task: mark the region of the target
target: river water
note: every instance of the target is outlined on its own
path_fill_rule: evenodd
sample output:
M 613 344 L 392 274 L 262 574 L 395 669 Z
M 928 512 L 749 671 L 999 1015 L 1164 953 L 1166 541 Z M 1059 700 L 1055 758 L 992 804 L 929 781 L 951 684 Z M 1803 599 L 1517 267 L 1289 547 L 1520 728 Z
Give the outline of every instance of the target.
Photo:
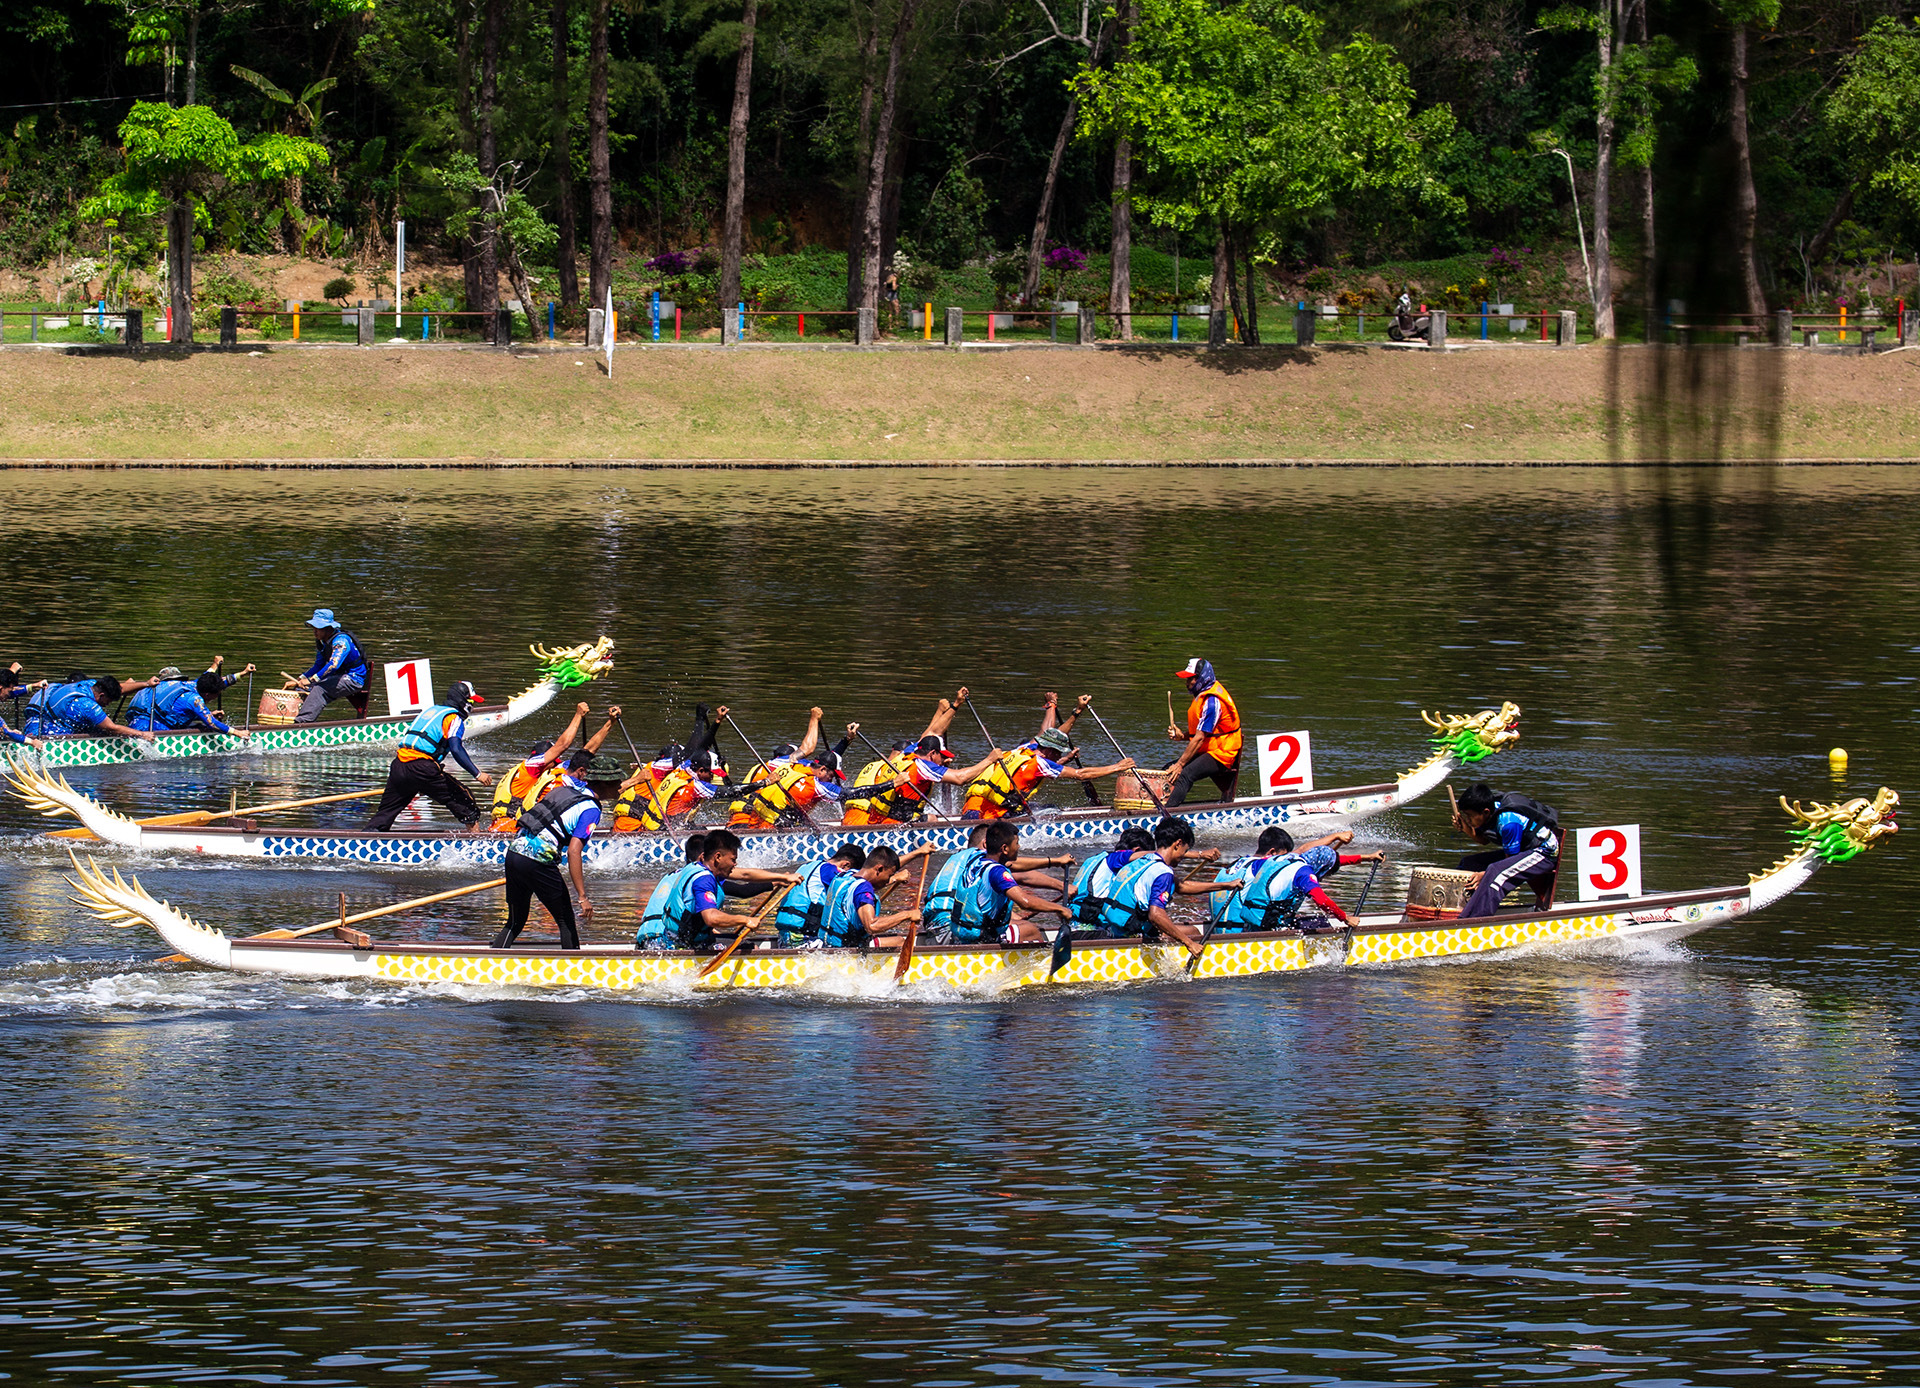
M 945 1388 L 1029 1379 L 1087 1384 L 1918 1383 L 1915 862 L 1902 836 L 1761 915 L 1659 950 L 1597 948 L 1267 979 L 998 997 L 683 999 L 282 983 L 163 963 L 156 938 L 96 922 L 65 900 L 64 855 L 14 801 L 0 809 L 1 1377 L 24 1383 L 896 1383 Z M 1920 477 L 1867 470 L 456 472 L 0 474 L 0 509 L 13 563 L 0 652 L 38 674 L 229 663 L 304 669 L 310 607 L 339 609 L 377 660 L 421 655 L 497 700 L 532 680 L 527 643 L 616 638 L 618 669 L 590 697 L 619 699 L 643 751 L 683 731 L 694 701 L 729 701 L 754 740 L 797 737 L 809 703 L 891 738 L 917 732 L 937 695 L 965 681 L 1003 743 L 1032 729 L 1040 691 L 1092 692 L 1128 749 L 1165 756 L 1165 692 L 1190 654 L 1213 658 L 1255 730 L 1310 729 L 1321 786 L 1386 780 L 1425 753 L 1418 711 L 1521 704 L 1523 739 L 1485 772 L 1559 806 L 1568 824 L 1640 823 L 1650 890 L 1738 882 L 1786 849 L 1776 800 L 1915 788 Z M 443 872 L 151 860 L 132 863 L 150 888 L 230 931 L 292 923 L 455 885 Z M 363 787 L 381 775 L 377 753 L 72 771 L 116 807 L 152 813 Z M 1399 865 L 1452 858 L 1442 796 L 1361 827 Z M 456 902 L 383 928 L 478 939 L 499 905 Z M 602 881 L 600 936 L 630 930 L 638 877 Z M 475 750 L 496 769 L 529 735 L 519 728 Z M 353 824 L 352 807 L 311 811 L 310 823 Z

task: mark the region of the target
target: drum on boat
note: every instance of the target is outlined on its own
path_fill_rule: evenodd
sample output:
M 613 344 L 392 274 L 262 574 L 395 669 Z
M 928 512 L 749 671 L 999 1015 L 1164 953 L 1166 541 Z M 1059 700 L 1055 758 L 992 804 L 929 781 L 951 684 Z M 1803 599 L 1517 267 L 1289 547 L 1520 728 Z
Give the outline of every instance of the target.
M 1409 919 L 1426 920 L 1457 918 L 1475 883 L 1476 874 L 1469 871 L 1420 865 L 1412 869 L 1405 914 Z
M 268 689 L 262 693 L 257 714 L 258 723 L 265 726 L 286 726 L 294 723 L 304 698 L 303 693 L 297 689 Z
M 1116 777 L 1113 792 L 1113 808 L 1118 811 L 1136 813 L 1154 811 L 1157 807 L 1147 788 L 1164 804 L 1171 779 L 1170 773 L 1158 770 L 1137 769 L 1119 773 Z

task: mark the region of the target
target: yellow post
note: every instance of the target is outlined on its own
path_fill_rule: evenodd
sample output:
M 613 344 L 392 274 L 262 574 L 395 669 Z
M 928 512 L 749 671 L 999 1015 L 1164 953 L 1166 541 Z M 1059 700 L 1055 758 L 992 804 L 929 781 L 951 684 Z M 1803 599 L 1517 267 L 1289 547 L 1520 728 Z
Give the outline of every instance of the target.
M 1840 343 L 1844 344 L 1845 340 L 1848 307 L 1841 305 L 1839 312 L 1839 328 L 1838 339 Z
M 930 301 L 923 305 L 923 339 L 931 341 L 931 305 Z
M 292 339 L 296 341 L 300 339 L 300 312 L 298 307 L 296 306 L 292 313 Z

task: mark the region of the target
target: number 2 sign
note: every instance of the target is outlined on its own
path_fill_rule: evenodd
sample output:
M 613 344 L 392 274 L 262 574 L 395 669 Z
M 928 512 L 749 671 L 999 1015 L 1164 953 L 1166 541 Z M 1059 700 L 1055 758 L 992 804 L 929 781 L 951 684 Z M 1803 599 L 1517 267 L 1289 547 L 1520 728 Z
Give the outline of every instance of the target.
M 1578 899 L 1584 901 L 1623 896 L 1636 897 L 1642 894 L 1640 851 L 1640 826 L 1636 824 L 1582 829 L 1576 832 L 1576 862 L 1578 874 Z
M 434 687 L 432 681 L 430 659 L 419 658 L 400 662 L 388 662 L 383 664 L 389 713 L 396 716 L 420 712 L 432 703 Z
M 1309 732 L 1301 731 L 1260 735 L 1255 739 L 1262 795 L 1271 797 L 1312 791 L 1314 786 Z

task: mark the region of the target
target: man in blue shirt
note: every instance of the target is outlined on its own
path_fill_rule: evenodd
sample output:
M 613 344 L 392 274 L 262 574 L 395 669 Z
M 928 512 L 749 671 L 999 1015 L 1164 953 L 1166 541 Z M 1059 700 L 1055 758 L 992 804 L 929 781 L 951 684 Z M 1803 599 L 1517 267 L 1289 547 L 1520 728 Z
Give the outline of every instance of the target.
M 918 917 L 919 909 L 912 907 L 884 916 L 879 916 L 879 889 L 910 874 L 902 866 L 902 858 L 891 848 L 882 844 L 868 853 L 859 869 L 838 875 L 830 889 L 817 938 L 825 948 L 861 948 L 870 943 L 891 944 L 898 941 L 884 937 Z M 931 850 L 923 848 L 915 851 L 921 855 Z
M 28 704 L 25 719 L 25 734 L 39 736 L 65 736 L 92 733 L 107 733 L 133 737 L 145 741 L 153 741 L 155 734 L 151 731 L 135 729 L 116 722 L 106 713 L 106 706 L 121 698 L 127 689 L 145 689 L 153 681 L 142 681 L 128 686 L 109 675 L 93 680 L 81 680 L 43 687 Z
M 1032 913 L 1055 914 L 1070 923 L 1071 913 L 1062 905 L 1043 900 L 1019 884 L 1012 868 L 1019 851 L 1019 829 L 1003 820 L 988 823 L 982 842 L 983 863 L 959 889 L 949 936 L 953 943 L 1037 943 L 1047 938 L 1030 917 Z M 1016 906 L 1031 914 L 1016 921 L 1011 911 Z
M 0 699 L 20 700 L 45 687 L 45 680 L 28 685 L 20 680 L 21 666 L 16 660 L 6 670 L 0 670 Z M 0 739 L 15 744 L 28 744 L 37 748 L 44 747 L 44 740 L 37 736 L 30 736 L 10 726 L 0 717 Z
M 519 818 L 519 836 L 507 853 L 504 868 L 508 914 L 506 923 L 490 944 L 497 949 L 509 949 L 525 925 L 535 895 L 558 926 L 561 949 L 579 949 L 575 907 L 557 864 L 564 853 L 578 904 L 578 916 L 590 924 L 594 909 L 584 882 L 583 851 L 602 814 L 601 805 L 583 778 L 594 754 L 584 750 L 573 755 L 561 780 Z
M 1534 892 L 1537 910 L 1550 909 L 1557 876 L 1560 841 L 1556 811 L 1520 794 L 1496 794 L 1486 782 L 1471 785 L 1456 801 L 1455 827 L 1477 841 L 1498 845 L 1491 850 L 1463 856 L 1457 865 L 1462 870 L 1479 872 L 1478 882 L 1461 908 L 1460 919 L 1495 916 L 1508 889 L 1523 879 Z
M 705 833 L 699 858 L 661 881 L 648 899 L 635 940 L 636 948 L 647 950 L 707 950 L 717 947 L 716 933 L 730 937 L 753 925 L 752 918 L 727 912 L 722 904 L 727 896 L 755 896 L 767 889 L 761 883 L 734 879 L 741 840 L 728 829 L 712 829 Z M 761 874 L 757 876 L 791 884 L 798 879 L 792 874 Z
M 314 632 L 317 656 L 306 672 L 294 681 L 295 687 L 305 691 L 305 697 L 294 721 L 298 724 L 315 723 L 328 703 L 341 699 L 349 700 L 360 719 L 367 716 L 368 692 L 368 664 L 355 638 L 340 625 L 331 609 L 316 609 L 307 624 Z
M 190 683 L 178 677 L 178 671 L 170 667 L 160 672 L 159 682 L 135 695 L 129 705 L 129 721 L 135 729 L 161 731 L 199 728 L 245 738 L 250 735 L 244 730 L 237 731 L 210 705 L 237 677 L 222 676 L 216 666 L 205 671 Z M 255 668 L 250 664 L 242 674 Z

